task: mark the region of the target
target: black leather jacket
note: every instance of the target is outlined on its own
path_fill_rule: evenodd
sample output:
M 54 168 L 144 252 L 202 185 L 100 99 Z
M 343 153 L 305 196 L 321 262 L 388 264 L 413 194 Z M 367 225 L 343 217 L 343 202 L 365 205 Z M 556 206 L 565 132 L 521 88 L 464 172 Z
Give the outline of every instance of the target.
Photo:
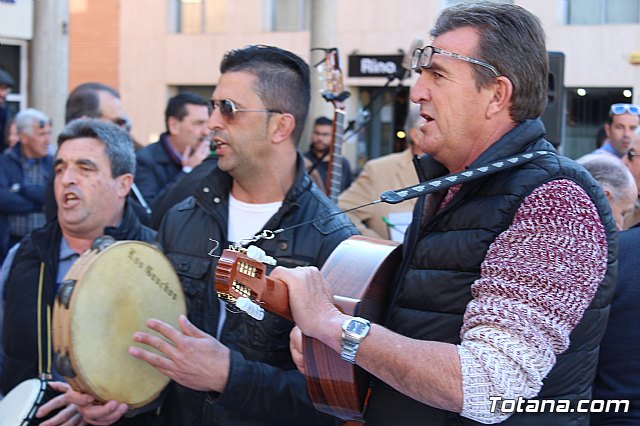
M 221 394 L 198 392 L 173 384 L 165 402 L 161 416 L 167 424 L 194 425 L 270 425 L 333 424 L 334 420 L 316 411 L 309 400 L 303 375 L 296 370 L 292 362 L 288 346 L 291 323 L 266 312 L 263 321 L 257 321 L 244 314 L 226 313 L 224 324 L 219 330 L 220 305 L 214 290 L 214 278 L 217 256 L 227 247 L 228 197 L 232 181 L 228 174 L 216 168 L 195 188 L 195 194 L 167 211 L 159 231 L 160 242 L 179 276 L 185 292 L 190 320 L 199 328 L 214 336 L 231 349 L 231 363 L 227 386 Z M 324 217 L 338 210 L 312 182 L 302 166 L 302 158 L 298 154 L 296 179 L 279 210 L 264 227 L 269 230 L 286 229 L 271 240 L 262 240 L 255 243 L 278 261 L 278 265 L 288 267 L 311 265 L 320 267 L 339 243 L 358 231 L 345 215 L 339 215 L 291 229 L 287 228 Z

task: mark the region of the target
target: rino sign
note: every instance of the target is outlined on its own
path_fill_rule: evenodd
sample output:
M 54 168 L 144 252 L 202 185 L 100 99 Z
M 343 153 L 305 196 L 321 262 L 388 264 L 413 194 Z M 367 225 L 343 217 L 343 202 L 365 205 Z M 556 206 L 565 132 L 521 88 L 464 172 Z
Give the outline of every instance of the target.
M 386 77 L 397 74 L 401 69 L 401 65 L 403 57 L 402 55 L 350 55 L 348 59 L 349 61 L 348 77 Z

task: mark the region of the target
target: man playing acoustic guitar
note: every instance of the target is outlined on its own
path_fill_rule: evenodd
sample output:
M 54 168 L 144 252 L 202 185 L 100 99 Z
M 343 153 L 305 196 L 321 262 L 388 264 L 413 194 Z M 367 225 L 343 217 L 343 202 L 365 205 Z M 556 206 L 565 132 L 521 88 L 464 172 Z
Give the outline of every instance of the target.
M 514 425 L 588 425 L 590 414 L 576 410 L 577 401 L 590 398 L 600 340 L 606 325 L 616 266 L 615 226 L 602 190 L 581 166 L 562 156 L 549 153 L 517 167 L 424 196 L 416 207 L 400 271 L 393 288 L 386 321 L 379 325 L 343 314 L 334 307 L 331 289 L 315 268 L 275 269 L 270 277 L 287 282 L 292 314 L 299 329 L 294 329 L 292 351 L 300 368 L 305 369 L 300 347 L 300 332 L 319 340 L 375 376 L 365 417 L 367 425 L 436 425 L 494 423 Z M 432 31 L 432 45 L 415 50 L 412 67 L 420 74 L 410 98 L 420 105 L 424 135 L 421 180 L 489 164 L 523 153 L 555 150 L 543 137 L 545 130 L 539 118 L 546 104 L 548 68 L 544 34 L 538 19 L 519 6 L 486 2 L 458 5 L 444 10 Z M 528 409 L 513 413 L 513 401 L 532 399 L 569 401 L 571 408 L 533 413 Z

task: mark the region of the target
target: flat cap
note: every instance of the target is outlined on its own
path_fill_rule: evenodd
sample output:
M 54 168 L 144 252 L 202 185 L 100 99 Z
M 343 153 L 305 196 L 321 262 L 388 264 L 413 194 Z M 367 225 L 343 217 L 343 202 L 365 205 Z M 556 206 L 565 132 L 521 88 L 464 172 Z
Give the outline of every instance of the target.
M 15 86 L 15 82 L 13 78 L 12 78 L 10 74 L 2 69 L 0 69 L 0 85 L 5 85 L 13 88 Z

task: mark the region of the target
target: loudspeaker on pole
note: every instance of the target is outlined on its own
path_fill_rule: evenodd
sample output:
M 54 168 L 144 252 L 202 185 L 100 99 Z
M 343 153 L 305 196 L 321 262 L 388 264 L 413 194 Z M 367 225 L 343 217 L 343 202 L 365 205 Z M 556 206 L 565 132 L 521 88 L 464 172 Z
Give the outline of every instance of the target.
M 564 86 L 564 70 L 565 56 L 563 52 L 549 51 L 548 54 L 549 63 L 548 90 L 548 99 L 546 107 L 541 117 L 546 129 L 546 139 L 550 142 L 557 148 L 563 141 L 565 132 L 566 114 L 566 100 Z

